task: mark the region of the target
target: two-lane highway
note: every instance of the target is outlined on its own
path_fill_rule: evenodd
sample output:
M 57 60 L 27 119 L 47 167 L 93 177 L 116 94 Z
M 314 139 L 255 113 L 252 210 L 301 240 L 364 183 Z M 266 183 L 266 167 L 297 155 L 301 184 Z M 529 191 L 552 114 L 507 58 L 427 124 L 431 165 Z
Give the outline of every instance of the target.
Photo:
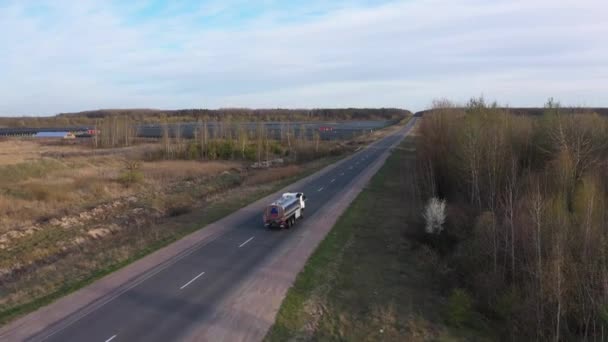
M 251 281 L 262 268 L 275 258 L 285 255 L 284 251 L 310 237 L 319 221 L 315 221 L 316 216 L 322 215 L 323 209 L 335 202 L 363 176 L 370 167 L 384 161 L 379 159 L 386 156 L 386 151 L 400 141 L 414 124 L 413 118 L 404 129 L 373 144 L 339 163 L 335 166 L 295 188 L 287 190 L 304 192 L 307 197 L 305 218 L 289 230 L 269 230 L 262 227 L 261 212 L 257 207 L 247 207 L 232 215 L 240 215 L 233 225 L 226 226 L 194 247 L 149 270 L 118 290 L 110 291 L 106 295 L 27 338 L 34 341 L 152 341 L 211 340 L 204 332 L 236 329 L 234 323 L 244 332 L 239 339 L 259 339 L 273 322 L 268 322 L 268 315 L 257 314 L 255 308 L 239 313 L 238 322 L 228 313 L 241 303 L 247 303 L 247 291 L 256 292 L 255 296 L 264 296 L 266 290 L 268 297 L 280 295 L 278 303 L 302 266 L 279 274 L 265 275 L 264 285 L 252 285 Z M 9 327 L 0 331 L 0 340 L 20 335 L 16 332 L 24 327 Z M 308 246 L 305 255 L 309 255 L 317 244 Z M 275 317 L 276 297 L 272 302 Z M 302 265 L 304 260 L 298 260 L 297 265 Z

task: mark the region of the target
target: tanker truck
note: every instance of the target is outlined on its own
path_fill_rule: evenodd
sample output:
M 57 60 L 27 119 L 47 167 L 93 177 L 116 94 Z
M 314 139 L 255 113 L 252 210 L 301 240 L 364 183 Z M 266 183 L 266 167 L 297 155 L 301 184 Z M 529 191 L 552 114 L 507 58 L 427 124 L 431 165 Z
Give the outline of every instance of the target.
M 264 226 L 268 228 L 284 228 L 289 229 L 295 224 L 298 219 L 302 219 L 304 216 L 305 204 L 306 196 L 302 193 L 284 193 L 281 197 L 266 207 L 264 211 L 263 218 Z

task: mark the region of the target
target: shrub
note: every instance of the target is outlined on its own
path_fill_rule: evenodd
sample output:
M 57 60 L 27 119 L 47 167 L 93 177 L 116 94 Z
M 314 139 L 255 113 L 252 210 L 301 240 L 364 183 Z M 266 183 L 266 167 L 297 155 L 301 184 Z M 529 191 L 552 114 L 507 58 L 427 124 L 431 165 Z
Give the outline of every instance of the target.
M 175 217 L 183 215 L 190 213 L 193 209 L 191 205 L 185 204 L 179 204 L 177 205 L 173 205 L 167 208 L 167 216 L 170 217 Z
M 229 172 L 225 172 L 220 175 L 220 176 L 216 178 L 216 181 L 215 186 L 220 189 L 228 189 L 241 184 L 243 180 L 240 174 L 236 173 Z
M 142 182 L 144 177 L 143 178 L 143 173 L 139 171 L 123 171 L 120 175 L 118 179 L 119 183 L 123 184 L 125 187 L 129 187 Z
M 244 153 L 244 158 L 247 160 L 251 161 L 255 161 L 257 157 L 257 153 L 256 149 L 252 146 L 248 145 L 249 146 L 246 146 L 243 153 Z
M 197 144 L 193 142 L 188 143 L 188 147 L 186 159 L 190 160 L 194 160 L 199 158 L 200 154 L 199 148 Z
M 138 161 L 134 161 L 124 160 L 124 168 L 123 172 L 119 175 L 118 181 L 125 186 L 128 187 L 142 182 L 144 178 L 143 172 L 141 170 L 141 163 Z
M 272 142 L 271 146 L 270 147 L 271 151 L 273 154 L 281 156 L 284 155 L 285 151 L 282 145 L 278 142 Z
M 472 303 L 471 299 L 469 295 L 465 290 L 461 289 L 454 289 L 451 294 L 449 298 L 447 310 L 447 319 L 449 324 L 456 326 L 461 326 L 469 322 L 471 317 L 472 311 Z
M 503 320 L 510 321 L 517 310 L 517 308 L 521 300 L 518 293 L 516 289 L 512 287 L 503 293 L 498 296 L 495 307 L 495 311 L 498 316 Z
M 429 201 L 424 211 L 423 216 L 426 222 L 426 232 L 430 234 L 440 234 L 442 231 L 446 216 L 445 211 L 445 200 L 440 200 L 436 197 L 432 197 Z
M 219 142 L 217 147 L 218 153 L 218 157 L 221 159 L 232 159 L 234 154 L 234 150 L 235 150 L 233 143 L 229 140 L 225 140 L 221 142 Z

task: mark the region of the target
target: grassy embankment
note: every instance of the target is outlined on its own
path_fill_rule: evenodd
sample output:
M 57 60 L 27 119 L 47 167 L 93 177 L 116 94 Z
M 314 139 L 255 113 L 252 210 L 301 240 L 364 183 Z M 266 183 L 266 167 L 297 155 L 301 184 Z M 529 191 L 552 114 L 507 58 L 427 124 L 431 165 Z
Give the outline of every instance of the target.
M 437 254 L 413 237 L 422 224 L 415 176 L 415 147 L 413 137 L 408 137 L 400 147 L 390 156 L 385 164 L 339 220 L 311 257 L 288 293 L 281 307 L 275 324 L 267 336 L 266 341 L 308 340 L 387 341 L 456 340 L 466 337 L 484 340 L 484 327 L 450 327 L 447 323 L 453 315 L 458 317 L 460 308 L 447 299 L 441 284 L 443 270 Z

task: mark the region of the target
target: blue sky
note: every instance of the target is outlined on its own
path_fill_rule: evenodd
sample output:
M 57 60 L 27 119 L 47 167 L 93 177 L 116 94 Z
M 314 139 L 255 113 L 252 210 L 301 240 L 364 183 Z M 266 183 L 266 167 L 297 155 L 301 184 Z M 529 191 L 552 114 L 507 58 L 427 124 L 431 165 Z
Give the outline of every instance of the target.
M 101 108 L 155 108 L 286 107 L 295 108 L 328 107 L 398 107 L 416 110 L 424 109 L 436 98 L 446 98 L 462 103 L 472 96 L 482 96 L 512 106 L 540 106 L 551 96 L 568 105 L 587 106 L 608 106 L 608 20 L 608 2 L 601 0 L 443 0 L 360 0 L 306 1 L 250 0 L 167 1 L 47 0 L 0 0 L 0 76 L 0 115 L 42 115 Z

